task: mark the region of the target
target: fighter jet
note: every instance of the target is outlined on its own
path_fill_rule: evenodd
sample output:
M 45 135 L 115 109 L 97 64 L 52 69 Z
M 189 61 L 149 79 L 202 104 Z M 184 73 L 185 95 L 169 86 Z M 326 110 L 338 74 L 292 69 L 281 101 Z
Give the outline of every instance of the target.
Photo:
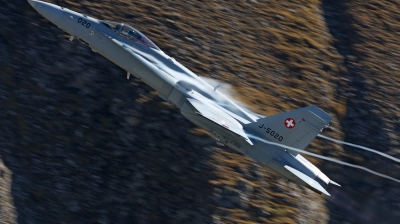
M 212 86 L 171 57 L 166 54 L 154 43 L 136 28 L 124 23 L 96 19 L 88 15 L 76 12 L 60 6 L 37 0 L 28 0 L 32 7 L 47 19 L 63 30 L 71 35 L 70 40 L 76 38 L 126 71 L 128 80 L 133 75 L 157 91 L 160 98 L 175 105 L 187 119 L 206 130 L 227 146 L 250 157 L 256 161 L 267 166 L 280 175 L 300 185 L 305 186 L 318 193 L 329 195 L 326 189 L 329 184 L 339 185 L 331 180 L 323 173 L 294 149 L 304 150 L 308 145 L 331 121 L 332 117 L 316 106 L 311 106 L 267 117 L 255 114 L 237 105 L 218 90 L 219 86 Z

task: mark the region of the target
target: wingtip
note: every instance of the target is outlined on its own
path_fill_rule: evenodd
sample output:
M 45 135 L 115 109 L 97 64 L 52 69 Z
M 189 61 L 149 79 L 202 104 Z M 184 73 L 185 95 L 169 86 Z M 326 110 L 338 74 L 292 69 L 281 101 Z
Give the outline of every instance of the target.
M 340 187 L 342 186 L 337 183 L 331 180 L 330 179 L 330 183 Z
M 321 195 L 325 194 L 326 195 L 330 197 L 331 195 L 327 192 L 322 192 Z

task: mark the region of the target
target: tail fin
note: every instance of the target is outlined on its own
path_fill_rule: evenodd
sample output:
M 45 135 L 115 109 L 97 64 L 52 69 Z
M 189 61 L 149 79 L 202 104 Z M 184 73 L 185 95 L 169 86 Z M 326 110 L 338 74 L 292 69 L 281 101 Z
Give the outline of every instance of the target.
M 331 116 L 316 106 L 312 105 L 304 108 L 294 110 L 268 117 L 262 118 L 252 123 L 244 125 L 244 128 L 260 137 L 269 141 L 293 147 L 302 150 L 309 145 L 310 142 L 329 124 L 332 119 Z M 298 155 L 297 151 L 289 150 L 292 155 Z

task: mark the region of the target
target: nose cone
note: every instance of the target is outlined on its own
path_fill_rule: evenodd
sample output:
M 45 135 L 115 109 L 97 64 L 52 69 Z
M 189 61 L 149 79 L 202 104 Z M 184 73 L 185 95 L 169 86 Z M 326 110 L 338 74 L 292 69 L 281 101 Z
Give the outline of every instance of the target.
M 43 16 L 50 21 L 56 24 L 57 23 L 63 9 L 59 6 L 49 3 L 37 0 L 28 0 L 29 4 L 37 11 Z
M 43 3 L 43 2 L 36 0 L 28 0 L 29 4 L 34 8 L 37 10 L 38 10 L 38 7 L 39 9 L 41 3 Z
M 28 0 L 29 4 L 33 7 L 35 8 L 35 5 L 37 1 L 33 0 Z

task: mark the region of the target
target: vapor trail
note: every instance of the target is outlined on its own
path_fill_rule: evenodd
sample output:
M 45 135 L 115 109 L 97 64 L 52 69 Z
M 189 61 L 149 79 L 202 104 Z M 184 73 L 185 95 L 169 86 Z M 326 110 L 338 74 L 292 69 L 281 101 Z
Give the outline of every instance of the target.
M 347 166 L 363 170 L 378 176 L 400 183 L 400 180 L 394 178 L 380 173 L 376 172 L 365 167 L 340 161 L 332 158 L 323 156 L 313 153 L 302 150 L 288 146 L 282 144 L 271 142 L 253 135 L 249 135 L 250 138 L 258 140 L 264 142 L 268 144 L 279 146 L 284 148 L 289 149 L 312 156 L 318 158 L 336 163 Z
M 400 163 L 400 159 L 398 159 L 394 157 L 384 153 L 378 151 L 373 149 L 358 145 L 342 141 L 331 138 L 320 134 L 318 134 L 318 137 L 320 137 L 337 143 L 354 147 L 362 149 L 370 152 L 375 153 L 392 160 L 396 162 Z

